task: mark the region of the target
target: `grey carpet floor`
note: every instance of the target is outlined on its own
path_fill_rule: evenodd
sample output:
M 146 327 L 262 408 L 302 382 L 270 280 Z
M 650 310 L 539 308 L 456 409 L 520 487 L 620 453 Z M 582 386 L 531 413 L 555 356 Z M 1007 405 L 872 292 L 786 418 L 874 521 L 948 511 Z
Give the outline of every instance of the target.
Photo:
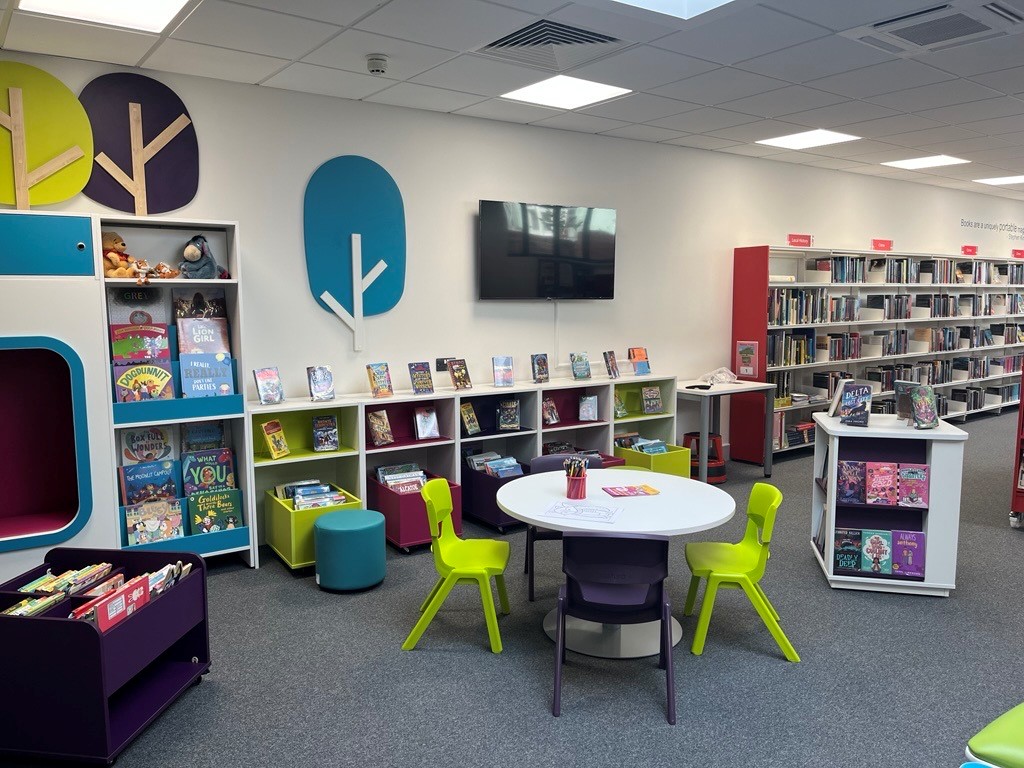
M 811 462 L 809 453 L 778 460 L 772 480 L 785 494 L 764 586 L 803 662 L 787 663 L 742 592 L 720 592 L 703 656 L 688 653 L 696 617 L 681 617 L 688 577 L 681 540 L 673 541 L 670 594 L 685 635 L 675 654 L 679 720 L 674 728 L 664 720 L 664 678 L 654 658 L 611 662 L 570 653 L 565 671 L 562 717 L 550 716 L 553 646 L 540 629 L 560 582 L 558 543 L 538 543 L 538 602 L 527 603 L 522 565 L 525 536 L 521 530 L 508 534 L 513 553 L 508 575 L 512 614 L 499 618 L 505 651 L 490 654 L 478 594 L 470 587 L 457 587 L 413 653 L 399 650 L 435 577 L 430 554 L 388 552 L 388 576 L 380 588 L 344 596 L 319 591 L 309 571 L 292 573 L 266 550 L 262 568 L 255 572 L 232 560 L 211 564 L 209 582 L 213 671 L 166 712 L 117 761 L 122 768 L 174 765 L 235 766 L 635 766 L 809 768 L 855 765 L 959 767 L 967 739 L 998 714 L 1023 701 L 1021 579 L 1024 534 L 1007 524 L 1016 411 L 968 422 L 957 589 L 948 599 L 830 590 L 809 549 Z M 742 509 L 761 468 L 731 462 L 726 486 Z M 739 513 L 732 522 L 701 537 L 738 540 L 745 521 Z M 466 536 L 496 535 L 467 522 Z

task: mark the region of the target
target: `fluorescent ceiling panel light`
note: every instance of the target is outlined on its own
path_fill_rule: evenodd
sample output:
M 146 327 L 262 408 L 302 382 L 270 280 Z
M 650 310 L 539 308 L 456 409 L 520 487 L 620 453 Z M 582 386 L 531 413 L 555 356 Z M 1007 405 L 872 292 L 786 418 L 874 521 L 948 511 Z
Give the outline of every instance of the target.
M 975 182 L 991 185 L 1001 185 L 1024 184 L 1024 175 L 1019 175 L 1017 176 L 999 177 L 984 179 L 976 179 Z
M 904 160 L 881 163 L 881 165 L 910 170 L 969 163 L 971 161 L 944 155 L 937 155 L 935 156 L 923 157 Z
M 813 130 L 759 141 L 755 143 L 789 149 L 799 150 L 862 139 L 861 137 L 820 129 Z
M 502 98 L 571 110 L 632 92 L 627 89 L 567 76 L 560 75 L 502 95 Z
M 163 31 L 185 4 L 188 0 L 19 0 L 18 9 L 40 14 L 96 23 L 104 25 L 157 33 Z
M 682 19 L 689 19 L 706 12 L 727 4 L 733 0 L 613 0 L 622 4 L 644 9 Z

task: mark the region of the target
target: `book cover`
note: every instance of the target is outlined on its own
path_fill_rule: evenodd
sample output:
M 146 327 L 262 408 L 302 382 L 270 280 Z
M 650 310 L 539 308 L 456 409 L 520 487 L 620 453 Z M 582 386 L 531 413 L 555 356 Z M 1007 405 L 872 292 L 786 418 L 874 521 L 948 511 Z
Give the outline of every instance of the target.
M 493 356 L 492 363 L 494 382 L 494 387 L 511 387 L 515 383 L 514 379 L 513 360 L 512 356 Z
M 253 372 L 260 404 L 277 404 L 283 402 L 283 386 L 277 367 L 255 368 Z
M 519 399 L 507 399 L 499 401 L 497 411 L 497 423 L 499 431 L 518 431 L 520 428 L 521 416 L 521 407 Z
M 859 572 L 862 559 L 862 533 L 861 529 L 835 528 L 833 559 L 833 574 Z
M 115 397 L 118 402 L 133 402 L 156 399 L 174 399 L 175 393 L 171 363 L 150 362 L 131 365 L 113 365 L 115 391 Z
M 388 415 L 384 409 L 377 411 L 368 411 L 366 414 L 371 440 L 376 448 L 395 442 L 391 428 Z
M 185 535 L 180 499 L 165 499 L 126 506 L 124 509 L 125 527 L 127 534 L 127 542 L 129 546 L 182 537 Z
M 544 398 L 542 402 L 542 417 L 544 425 L 552 425 L 557 424 L 561 421 L 559 415 L 555 402 L 552 398 Z
M 598 421 L 598 399 L 596 395 L 582 395 L 579 399 L 579 421 Z
M 438 419 L 436 409 L 432 406 L 414 408 L 414 423 L 417 439 L 440 438 Z
M 466 435 L 472 435 L 480 433 L 482 431 L 474 408 L 472 402 L 466 402 L 461 404 L 460 409 L 460 415 L 462 420 Z
M 313 451 L 318 452 L 337 451 L 340 447 L 340 440 L 337 416 L 333 414 L 324 414 L 312 416 L 312 423 Z
M 534 383 L 543 383 L 548 382 L 550 378 L 548 362 L 548 357 L 546 353 L 536 353 L 531 355 L 531 367 Z
M 272 459 L 276 459 L 289 454 L 290 450 L 285 435 L 283 428 L 279 420 L 275 419 L 262 423 L 260 427 L 269 452 Z
M 901 507 L 927 508 L 929 503 L 929 465 L 919 464 L 899 463 L 898 468 L 898 502 Z
M 231 395 L 235 394 L 233 372 L 231 360 L 225 353 L 205 353 L 203 354 L 181 354 L 179 360 L 179 371 L 183 398 L 194 398 Z
M 456 390 L 472 388 L 472 385 L 467 365 L 465 359 L 455 358 L 447 361 L 447 367 L 453 386 Z
M 107 301 L 108 323 L 115 324 L 146 325 L 151 324 L 168 324 L 171 319 L 170 310 L 159 288 L 149 286 L 119 285 L 107 287 Z
M 866 463 L 862 461 L 840 460 L 837 463 L 837 503 L 865 504 L 866 482 Z
M 614 351 L 604 351 L 603 356 L 609 378 L 616 379 L 620 377 L 620 373 Z
M 126 465 L 118 469 L 120 484 L 122 505 L 128 506 L 154 500 L 167 499 L 173 500 L 179 496 L 176 479 L 179 463 L 175 461 L 166 460 Z
M 113 324 L 109 326 L 113 361 L 133 362 L 170 359 L 170 353 L 168 337 L 168 327 L 166 323 L 153 323 L 149 324 Z
M 328 365 L 307 366 L 307 380 L 311 401 L 330 401 L 335 399 L 335 388 L 332 368 Z
M 871 403 L 871 386 L 844 381 L 843 390 L 837 413 L 841 423 L 853 426 L 867 426 Z
M 643 496 L 656 495 L 660 493 L 657 489 L 649 485 L 632 485 L 628 486 L 619 486 L 603 487 L 603 490 L 611 496 L 616 497 L 622 497 Z
M 918 578 L 924 578 L 926 540 L 924 532 L 912 531 L 892 530 L 892 574 L 900 576 Z
M 913 419 L 913 408 L 911 395 L 912 389 L 920 385 L 916 382 L 896 380 L 894 383 L 894 398 L 896 405 L 896 415 L 900 419 L 909 421 Z
M 233 455 L 231 449 L 221 448 L 200 451 L 182 452 L 181 461 L 184 495 L 188 496 L 209 491 L 236 488 Z
M 221 489 L 189 495 L 187 500 L 190 531 L 192 535 L 196 535 L 232 529 L 245 525 L 242 507 L 240 489 Z
M 660 387 L 656 386 L 646 386 L 641 388 L 642 403 L 642 407 L 644 414 L 658 414 L 664 412 Z
M 415 394 L 432 394 L 434 391 L 434 387 L 431 370 L 430 366 L 428 362 L 410 362 L 408 365 L 412 389 Z
M 898 504 L 898 482 L 897 465 L 889 462 L 866 462 L 865 503 L 894 506 Z
M 574 352 L 570 354 L 570 361 L 573 378 L 575 380 L 585 380 L 591 378 L 591 371 L 589 359 L 587 352 Z
M 177 323 L 178 347 L 179 354 L 214 353 L 230 354 L 230 338 L 227 319 L 222 318 L 178 318 Z
M 130 427 L 119 431 L 120 460 L 122 464 L 135 464 L 153 461 L 174 460 L 178 458 L 178 425 L 160 425 L 156 426 Z
M 212 421 L 192 422 L 181 424 L 181 451 L 190 451 L 205 450 L 229 446 L 226 440 L 223 420 L 210 420 Z
M 922 429 L 936 428 L 940 424 L 934 389 L 926 384 L 914 387 L 911 391 L 911 398 L 915 428 Z
M 862 548 L 861 571 L 879 574 L 892 574 L 892 532 L 887 530 L 874 530 L 864 529 L 862 533 Z
M 375 398 L 388 397 L 393 395 L 393 389 L 388 362 L 367 364 L 366 369 L 370 387 L 370 395 Z
M 628 349 L 628 358 L 634 368 L 634 373 L 638 375 L 649 374 L 651 370 L 646 348 L 642 347 L 632 347 Z
M 628 416 L 628 411 L 617 389 L 614 393 L 613 404 L 614 414 L 616 418 L 622 418 Z
M 200 285 L 196 287 L 174 287 L 171 291 L 171 305 L 173 316 L 177 318 L 228 318 L 227 305 L 224 288 L 220 286 Z

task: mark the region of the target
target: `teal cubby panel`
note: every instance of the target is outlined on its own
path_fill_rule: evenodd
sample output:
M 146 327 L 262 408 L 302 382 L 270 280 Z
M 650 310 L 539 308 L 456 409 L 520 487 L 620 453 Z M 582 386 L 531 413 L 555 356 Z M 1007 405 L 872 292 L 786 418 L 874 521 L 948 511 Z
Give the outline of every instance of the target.
M 241 394 L 214 397 L 178 399 L 165 399 L 113 404 L 114 423 L 118 425 L 147 422 L 200 420 L 220 417 L 241 416 L 244 412 L 244 401 Z
M 200 555 L 206 555 L 212 553 L 245 548 L 249 548 L 249 526 L 242 526 L 236 528 L 209 533 L 192 535 L 126 547 L 125 551 L 149 550 L 162 551 L 189 552 Z
M 0 216 L 0 243 L 23 243 L 35 254 L 43 254 L 45 258 L 26 258 L 24 248 L 0 248 L 0 275 L 81 276 L 91 276 L 95 274 L 95 262 L 92 245 L 91 221 L 88 217 L 27 214 L 23 215 Z

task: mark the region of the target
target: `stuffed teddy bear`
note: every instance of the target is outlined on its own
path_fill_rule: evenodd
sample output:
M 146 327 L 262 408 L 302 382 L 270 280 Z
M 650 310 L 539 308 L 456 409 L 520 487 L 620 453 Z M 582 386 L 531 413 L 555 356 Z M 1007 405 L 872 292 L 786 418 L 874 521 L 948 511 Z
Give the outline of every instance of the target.
M 184 260 L 179 266 L 181 277 L 192 279 L 216 279 L 220 276 L 221 271 L 214 258 L 205 237 L 201 235 L 196 235 L 190 239 L 183 252 Z
M 102 246 L 104 257 L 104 275 L 109 278 L 126 278 L 137 277 L 138 271 L 135 264 L 136 260 L 130 255 L 125 252 L 126 244 L 118 233 L 111 231 L 101 233 Z

